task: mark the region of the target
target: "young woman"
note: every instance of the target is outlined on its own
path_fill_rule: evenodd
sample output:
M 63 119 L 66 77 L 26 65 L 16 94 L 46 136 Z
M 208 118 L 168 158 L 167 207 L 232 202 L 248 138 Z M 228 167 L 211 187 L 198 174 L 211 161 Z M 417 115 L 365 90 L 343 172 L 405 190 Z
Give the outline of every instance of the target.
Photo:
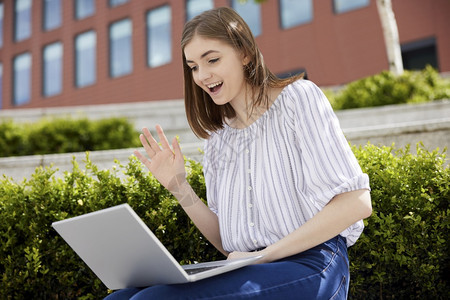
M 319 88 L 311 82 L 300 78 L 280 79 L 268 70 L 249 28 L 239 15 L 229 8 L 221 7 L 203 13 L 187 23 L 184 29 L 181 42 L 185 82 L 185 102 L 188 121 L 195 134 L 206 140 L 203 165 L 207 192 L 208 207 L 199 199 L 186 180 L 183 155 L 175 138 L 170 145 L 161 127 L 156 127 L 160 145 L 145 127 L 140 138 L 148 158 L 135 150 L 135 154 L 150 171 L 176 198 L 197 227 L 216 248 L 230 259 L 264 254 L 259 263 L 225 274 L 188 284 L 155 286 L 142 289 L 125 289 L 108 296 L 117 299 L 261 299 L 343 299 L 347 297 L 349 281 L 349 267 L 347 247 L 355 243 L 363 229 L 362 219 L 371 215 L 371 205 L 368 176 L 363 173 L 344 136 L 328 101 Z

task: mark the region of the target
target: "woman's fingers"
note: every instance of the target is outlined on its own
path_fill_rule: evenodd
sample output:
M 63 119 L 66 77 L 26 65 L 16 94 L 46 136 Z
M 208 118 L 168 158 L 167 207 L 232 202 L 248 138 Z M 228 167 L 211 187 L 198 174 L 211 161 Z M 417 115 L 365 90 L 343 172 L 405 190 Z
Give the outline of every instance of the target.
M 137 150 L 134 151 L 134 155 L 142 162 L 161 184 L 170 190 L 177 191 L 181 185 L 185 180 L 185 172 L 184 157 L 181 151 L 181 148 L 176 138 L 172 139 L 172 145 L 170 145 L 160 125 L 156 126 L 156 130 L 160 140 L 160 144 L 157 143 L 150 132 L 147 128 L 143 128 L 143 134 L 140 135 L 140 139 L 147 155 L 144 154 Z M 175 188 L 171 186 L 175 184 Z
M 163 130 L 161 126 L 160 125 L 156 125 L 156 129 L 161 145 L 163 149 L 170 149 L 170 146 L 166 136 L 165 135 Z
M 135 149 L 134 154 L 150 171 L 151 166 L 151 162 L 137 150 L 136 151 Z
M 160 152 L 164 150 L 169 150 L 173 152 L 161 126 L 157 124 L 156 129 L 157 133 L 160 140 L 160 144 L 157 142 L 151 133 L 148 128 L 144 127 L 142 130 L 143 133 L 139 136 L 139 138 L 146 152 L 150 159 L 151 159 Z M 144 157 L 142 155 L 138 158 L 143 162 Z M 182 152 L 181 151 L 177 142 L 178 152 Z
M 142 131 L 144 133 L 140 135 L 140 140 L 150 158 L 154 156 L 157 153 L 161 151 L 161 150 L 158 144 L 150 132 L 148 128 L 144 127 Z
M 150 158 L 152 158 L 156 153 L 150 145 L 146 137 L 142 134 L 139 137 L 140 140 L 142 145 L 143 146 L 145 151 Z

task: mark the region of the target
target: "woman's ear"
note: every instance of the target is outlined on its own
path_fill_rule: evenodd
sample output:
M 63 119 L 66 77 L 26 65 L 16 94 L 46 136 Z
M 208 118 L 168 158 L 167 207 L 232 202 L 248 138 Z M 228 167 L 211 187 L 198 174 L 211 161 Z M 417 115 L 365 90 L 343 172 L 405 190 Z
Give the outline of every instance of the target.
M 242 62 L 245 67 L 250 61 L 250 57 L 247 55 L 243 54 Z

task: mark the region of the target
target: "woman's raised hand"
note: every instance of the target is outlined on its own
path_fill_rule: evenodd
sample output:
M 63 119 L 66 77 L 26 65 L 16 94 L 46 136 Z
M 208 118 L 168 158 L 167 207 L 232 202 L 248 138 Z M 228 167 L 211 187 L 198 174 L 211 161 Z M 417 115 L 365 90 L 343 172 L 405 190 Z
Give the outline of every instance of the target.
M 172 140 L 172 149 L 160 125 L 156 125 L 156 129 L 161 145 L 159 145 L 147 128 L 143 128 L 142 133 L 139 138 L 147 154 L 148 158 L 146 157 L 137 150 L 134 151 L 135 156 L 144 164 L 158 181 L 166 188 L 173 193 L 178 191 L 181 185 L 186 181 L 185 177 L 186 175 L 184 163 L 184 158 L 182 154 L 180 146 L 176 138 Z

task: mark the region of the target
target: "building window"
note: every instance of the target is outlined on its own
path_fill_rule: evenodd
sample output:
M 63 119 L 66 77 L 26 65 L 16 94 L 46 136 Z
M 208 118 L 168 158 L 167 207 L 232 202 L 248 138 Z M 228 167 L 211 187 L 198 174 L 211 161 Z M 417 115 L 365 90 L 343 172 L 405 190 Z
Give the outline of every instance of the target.
M 0 48 L 2 48 L 3 44 L 3 23 L 4 17 L 3 19 L 4 13 L 4 4 L 2 3 L 0 3 Z
M 439 69 L 436 46 L 436 39 L 434 38 L 430 38 L 408 43 L 401 45 L 402 59 L 404 68 L 410 70 L 420 70 L 424 69 L 428 65 L 429 65 L 436 69 Z
M 300 68 L 294 70 L 288 71 L 281 73 L 277 74 L 276 73 L 277 77 L 285 79 L 285 78 L 289 78 L 294 76 L 298 76 L 302 74 L 303 74 L 303 79 L 308 79 L 307 73 L 305 68 Z
M 30 0 L 15 0 L 14 16 L 15 24 L 14 30 L 15 28 L 14 37 L 15 41 L 21 41 L 30 37 L 31 35 L 31 15 L 32 9 L 31 11 L 32 1 Z
M 44 48 L 43 57 L 43 95 L 47 97 L 59 94 L 62 92 L 63 64 L 62 58 L 63 54 L 63 48 L 62 43 L 58 42 L 49 45 Z
M 45 0 L 44 3 L 44 30 L 51 30 L 56 28 L 60 26 L 62 22 L 62 15 L 61 0 Z
M 233 0 L 232 5 L 233 9 L 242 17 L 249 26 L 252 32 L 255 37 L 261 35 L 261 9 L 260 4 L 256 3 L 252 0 L 253 1 L 248 1 L 244 3 L 240 0 Z
M 147 33 L 148 65 L 151 67 L 157 67 L 169 63 L 172 58 L 171 26 L 171 7 L 167 5 L 151 10 L 147 15 Z
M 214 6 L 213 0 L 187 0 L 186 5 L 187 21 L 191 20 L 191 19 L 205 11 L 208 10 L 212 9 Z
M 333 1 L 334 5 L 334 9 L 335 13 L 344 13 L 353 10 L 368 6 L 370 1 L 371 0 L 335 0 Z
M 121 5 L 128 2 L 130 0 L 109 0 L 109 5 L 112 7 L 116 6 Z
M 75 41 L 75 45 L 76 77 L 76 87 L 83 87 L 91 85 L 95 83 L 96 79 L 96 34 L 93 30 L 88 32 L 84 33 L 77 36 Z
M 311 22 L 313 18 L 313 7 L 312 0 L 280 0 L 281 25 L 283 29 L 287 29 L 307 23 Z
M 132 23 L 130 19 L 126 19 L 113 23 L 110 27 L 110 73 L 111 77 L 117 77 L 122 76 L 128 74 L 132 72 Z
M 3 98 L 3 66 L 1 62 L 0 64 L 0 109 L 2 108 Z
M 76 19 L 82 19 L 94 15 L 95 11 L 95 0 L 76 0 L 75 3 L 75 15 Z
M 25 53 L 20 55 L 19 55 L 14 58 L 13 67 L 13 105 L 22 105 L 30 102 L 31 98 L 31 53 Z

